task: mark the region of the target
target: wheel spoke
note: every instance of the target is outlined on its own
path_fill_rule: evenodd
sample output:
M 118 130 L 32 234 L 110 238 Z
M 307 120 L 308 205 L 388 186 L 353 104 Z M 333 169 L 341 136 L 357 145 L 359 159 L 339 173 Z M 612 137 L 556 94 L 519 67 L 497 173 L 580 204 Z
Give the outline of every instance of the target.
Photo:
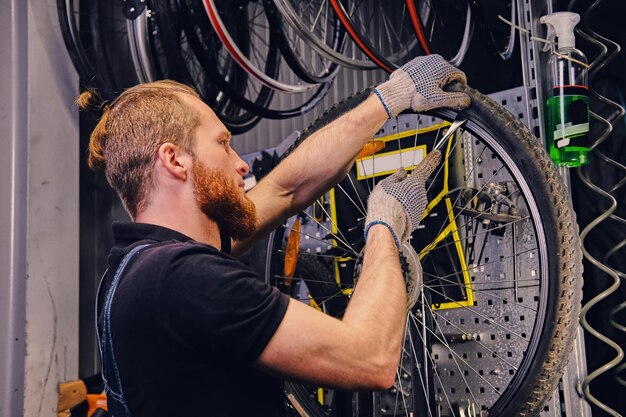
M 335 282 L 329 283 L 328 281 L 312 279 L 308 278 L 296 277 L 292 277 L 281 275 L 274 275 L 275 280 L 276 279 L 280 279 L 286 281 L 301 281 L 305 283 L 309 283 L 309 282 L 313 283 L 332 284 L 339 286 L 337 287 L 342 287 L 342 285 L 344 289 L 348 289 L 353 287 L 353 285 L 351 284 L 340 284 Z
M 495 354 L 498 358 L 510 367 L 515 371 L 519 370 L 515 365 L 511 363 L 491 349 L 479 340 L 475 338 L 473 341 L 478 344 L 486 350 L 493 355 Z M 462 333 L 466 333 L 465 331 L 436 311 L 432 311 L 430 312 L 443 320 L 448 324 L 456 329 Z
M 470 169 L 470 172 L 466 173 L 466 177 L 472 175 L 474 167 L 476 166 L 476 162 L 481 158 L 487 147 L 484 147 L 482 152 L 476 159 Z M 443 165 L 448 163 L 449 158 L 449 154 L 447 151 L 444 159 L 444 163 L 440 168 L 437 174 L 441 172 Z M 442 225 L 438 232 L 435 236 L 435 238 L 441 234 L 445 227 L 446 223 L 442 221 Z M 451 207 L 455 207 L 458 201 L 461 197 L 461 192 L 459 194 L 451 205 Z M 451 223 L 455 221 L 458 214 L 449 222 Z M 487 183 L 486 181 L 483 186 L 476 194 L 484 188 Z M 450 213 L 450 211 L 446 212 L 446 218 Z M 471 198 L 468 203 L 471 203 Z M 456 146 L 456 142 L 455 144 L 452 146 Z M 464 209 L 466 208 L 468 207 L 464 207 Z M 431 185 L 432 187 L 432 182 Z
M 498 299 L 502 301 L 505 301 L 514 305 L 528 309 L 536 313 L 537 311 L 536 309 L 516 301 L 510 301 L 506 298 L 498 296 L 485 290 L 476 289 L 471 285 L 458 283 L 458 286 L 463 287 L 467 289 L 470 289 L 475 292 L 490 296 L 490 297 Z M 454 281 L 448 280 L 439 276 L 436 278 L 442 280 L 445 282 L 454 283 Z M 503 290 L 499 288 L 495 290 Z M 441 288 L 438 285 L 437 288 Z
M 453 356 L 453 360 L 455 365 L 459 372 L 459 374 L 465 383 L 466 386 L 470 392 L 469 392 L 473 399 L 475 403 L 478 403 L 464 375 L 463 371 L 460 366 L 455 356 Z M 439 331 L 443 334 L 442 330 L 438 323 L 434 314 L 435 312 L 429 309 L 432 319 L 435 324 L 435 326 L 439 328 Z M 445 339 L 445 337 L 443 337 L 444 344 L 449 351 L 452 351 L 452 349 L 448 342 Z M 464 361 L 465 365 L 468 363 Z
M 396 370 L 396 376 L 399 386 L 399 388 L 396 393 L 396 397 L 394 405 L 394 413 L 397 409 L 398 403 L 398 394 L 400 394 L 402 398 L 403 406 L 404 406 L 405 414 L 408 417 L 408 411 L 405 396 L 405 392 L 402 386 L 402 380 L 400 372 L 400 369 L 408 373 L 404 366 L 402 364 L 403 356 L 401 359 L 400 366 Z M 402 340 L 405 342 L 408 331 L 408 326 L 405 325 L 405 328 Z M 408 319 L 408 312 L 407 317 Z M 404 352 L 404 346 L 403 349 Z
M 304 214 L 330 234 L 336 240 L 340 242 L 356 256 L 358 257 L 358 254 L 347 241 L 348 240 L 344 237 L 339 228 L 337 228 L 338 232 L 341 236 L 341 237 L 336 234 L 320 222 L 313 218 L 313 216 L 306 211 L 303 211 Z M 334 225 L 334 223 L 331 217 L 331 221 Z
M 506 227 L 506 226 L 521 222 L 529 219 L 531 216 L 526 216 L 519 219 L 500 225 L 496 226 L 492 228 L 486 229 L 478 233 L 473 234 L 472 238 L 490 233 L 494 231 L 499 230 Z M 468 236 L 466 237 L 457 239 L 453 239 L 451 242 L 438 244 L 428 251 L 433 252 L 458 243 L 470 242 L 470 237 Z M 485 213 L 484 211 L 480 213 Z
M 426 387 L 427 386 L 426 381 L 427 376 L 423 374 L 426 372 L 426 368 L 425 364 L 420 364 L 416 366 L 418 370 L 418 375 L 420 379 L 423 394 L 425 399 L 428 412 L 429 416 L 432 417 L 432 413 L 430 403 L 430 397 L 428 394 Z M 409 344 L 413 353 L 415 359 L 416 357 L 416 363 L 418 357 L 415 350 L 415 346 L 411 332 L 408 332 L 409 338 Z M 434 364 L 430 355 L 428 355 L 434 370 Z M 420 336 L 424 346 L 426 345 L 424 341 Z M 407 328 L 410 322 L 407 321 Z M 428 349 L 424 350 L 429 354 Z M 418 332 L 418 336 L 420 335 Z
M 425 352 L 431 364 L 433 370 L 433 374 L 438 380 L 440 385 L 444 386 L 438 373 L 436 365 L 429 350 L 426 348 Z M 427 327 L 417 320 L 414 316 L 410 315 L 409 318 L 413 321 L 415 326 L 417 327 L 417 323 L 421 325 L 421 328 L 425 329 L 434 335 L 434 333 Z M 452 406 L 449 398 L 445 389 L 441 389 L 444 395 L 449 408 L 454 416 L 456 415 Z M 425 336 L 417 332 L 418 335 L 424 346 L 426 345 Z M 430 409 L 430 405 L 428 408 Z M 424 394 L 427 395 L 427 393 Z
M 504 167 L 503 164 L 499 169 L 495 171 L 492 175 L 481 187 L 475 194 L 476 197 L 488 184 L 490 180 L 494 178 Z M 463 211 L 468 208 L 472 201 L 470 199 L 453 218 L 449 223 L 453 223 Z M 451 209 L 447 211 L 446 216 L 453 213 L 451 212 L 460 198 L 461 194 L 460 192 L 455 201 L 451 206 Z M 445 227 L 447 223 L 443 222 L 441 227 L 435 238 L 441 234 Z M 428 253 L 426 253 L 425 257 L 428 256 Z M 482 214 L 486 213 L 485 210 Z
M 472 266 L 450 274 L 444 275 L 439 275 L 431 274 L 424 272 L 424 275 L 429 277 L 438 279 L 442 279 L 458 275 L 464 272 L 470 272 L 479 267 L 487 265 L 492 265 L 501 262 L 500 257 L 499 259 Z M 516 254 L 507 256 L 508 257 L 502 257 L 502 260 L 511 258 L 514 256 L 534 251 L 537 248 L 532 248 L 522 251 L 521 251 Z
M 363 217 L 366 217 L 365 209 L 364 205 L 361 209 L 356 203 L 341 185 L 342 184 L 337 184 L 337 186 L 344 194 L 354 206 L 360 213 Z M 355 190 L 354 190 L 358 198 L 358 193 L 355 188 Z M 359 199 L 360 201 L 360 196 Z
M 496 393 L 501 394 L 501 392 L 495 387 L 486 379 L 475 369 L 466 361 L 459 356 L 454 350 L 449 348 L 449 353 L 455 356 L 459 359 L 466 364 L 467 367 L 495 391 Z M 425 327 L 427 331 L 441 343 L 445 346 L 446 344 L 445 340 L 442 340 L 434 331 L 427 327 Z M 419 324 L 422 324 L 420 320 L 413 315 L 412 320 Z M 451 406 L 450 407 L 453 413 L 453 410 Z M 446 390 L 441 390 L 444 392 Z
M 318 253 L 314 253 L 300 252 L 300 256 L 305 256 L 321 258 L 335 259 L 338 257 L 335 255 L 329 255 Z M 346 257 L 342 257 L 342 260 L 351 261 L 355 261 L 358 259 L 354 258 Z M 284 253 L 284 250 L 277 250 L 277 253 Z
M 457 305 L 465 310 L 471 311 L 472 313 L 477 315 L 484 319 L 488 323 L 493 324 L 502 329 L 524 341 L 528 342 L 527 338 L 510 329 L 507 328 L 496 321 L 492 318 L 488 317 L 474 309 L 474 310 L 468 307 L 446 295 L 442 293 L 435 290 L 434 288 L 424 285 L 424 287 L 429 289 L 430 291 L 435 293 L 445 298 L 450 302 Z
M 314 240 L 322 243 L 326 245 L 331 246 L 330 243 L 324 240 L 315 237 L 308 234 L 304 232 L 300 231 L 301 232 L 297 232 L 302 236 L 305 236 L 306 238 Z M 347 249 L 353 253 L 354 255 L 358 257 L 358 255 L 351 246 L 346 246 L 345 250 L 346 249 Z M 343 244 L 343 243 L 342 241 L 338 240 L 339 242 Z M 335 238 L 337 237 L 333 235 Z M 346 244 L 344 244 L 344 245 L 348 245 Z

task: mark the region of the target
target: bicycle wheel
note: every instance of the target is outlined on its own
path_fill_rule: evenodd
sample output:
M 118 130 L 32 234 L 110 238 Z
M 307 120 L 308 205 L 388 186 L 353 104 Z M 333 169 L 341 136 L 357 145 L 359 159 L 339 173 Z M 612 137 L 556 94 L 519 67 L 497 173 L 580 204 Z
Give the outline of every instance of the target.
M 242 109 L 262 117 L 273 119 L 283 119 L 301 115 L 312 109 L 324 96 L 330 88 L 330 82 L 319 84 L 315 91 L 291 95 L 288 103 L 270 104 L 276 92 L 268 87 L 251 79 L 245 71 L 234 61 L 209 24 L 208 18 L 202 9 L 201 0 L 180 1 L 181 20 L 186 37 L 199 63 L 210 76 L 213 84 L 220 89 L 233 107 Z M 242 21 L 257 20 L 262 12 L 259 4 L 250 4 L 248 8 L 241 8 L 235 4 L 224 3 L 221 8 L 223 14 L 222 23 L 240 38 L 237 43 L 241 46 L 246 38 L 255 37 L 244 29 L 255 24 L 241 25 Z M 281 70 L 280 51 L 275 39 L 270 39 L 264 56 L 266 73 L 275 79 Z M 234 79 L 231 74 L 242 74 L 240 79 Z M 231 7 L 230 11 L 225 10 L 226 5 Z
M 416 34 L 420 40 L 421 45 L 427 53 L 436 53 L 441 55 L 454 66 L 460 66 L 463 61 L 468 50 L 470 42 L 473 36 L 474 24 L 472 12 L 473 8 L 468 4 L 451 0 L 440 0 L 435 2 L 420 0 L 406 0 L 411 22 Z
M 149 2 L 155 21 L 155 26 L 153 34 L 158 40 L 165 58 L 166 66 L 164 76 L 195 87 L 204 101 L 214 110 L 220 119 L 233 134 L 244 133 L 260 122 L 260 117 L 253 113 L 245 111 L 238 106 L 233 106 L 229 98 L 223 93 L 215 81 L 216 77 L 216 67 L 221 61 L 214 61 L 211 70 L 207 71 L 204 61 L 214 56 L 198 56 L 195 52 L 193 46 L 193 40 L 189 38 L 185 28 L 189 23 L 189 19 L 180 11 L 185 9 L 172 0 L 167 2 L 155 1 Z M 224 76 L 229 77 L 233 84 L 243 88 L 247 82 L 247 75 L 237 67 L 232 66 L 225 68 L 219 68 L 224 70 Z M 266 106 L 271 100 L 274 91 L 265 89 L 255 98 L 260 106 Z M 277 70 L 277 61 L 271 61 L 272 68 L 267 69 L 273 71 Z M 276 48 L 272 56 L 277 57 L 278 52 Z M 209 37 L 206 41 L 210 43 L 214 40 Z
M 276 7 L 290 27 L 314 50 L 328 60 L 346 67 L 356 69 L 374 69 L 378 66 L 367 58 L 354 43 L 344 37 L 345 30 L 339 25 L 339 35 L 345 41 L 339 44 L 335 44 L 333 34 L 327 30 L 328 23 L 336 26 L 336 17 L 326 0 L 315 0 L 306 2 L 291 0 L 273 0 Z
M 96 52 L 96 58 L 95 63 L 101 73 L 107 74 L 107 78 L 111 80 L 112 93 L 116 96 L 125 89 L 136 85 L 139 81 L 133 61 L 133 56 L 129 38 L 126 15 L 128 15 L 126 8 L 123 3 L 111 0 L 99 0 L 95 2 L 81 2 L 84 12 L 88 14 L 90 35 Z
M 81 40 L 76 20 L 78 13 L 75 12 L 74 2 L 71 0 L 57 0 L 57 10 L 60 27 L 65 45 L 71 60 L 79 76 L 80 82 L 86 82 L 93 79 L 93 81 L 86 84 L 86 88 L 96 88 L 102 85 L 100 80 L 96 76 L 94 68 Z
M 374 2 L 339 0 L 330 0 L 330 4 L 350 36 L 366 55 L 381 68 L 388 72 L 392 71 L 416 56 L 424 53 L 411 23 L 411 16 L 405 2 L 400 0 L 383 2 Z
M 149 10 L 145 5 L 143 9 L 140 13 L 126 16 L 127 20 L 126 22 L 129 44 L 133 63 L 137 77 L 140 83 L 152 82 L 161 78 L 159 68 L 153 64 L 156 62 L 152 55 L 154 45 L 149 34 L 150 23 Z
M 271 32 L 269 36 L 273 36 L 281 51 L 282 56 L 293 72 L 302 80 L 309 83 L 320 83 L 333 81 L 339 69 L 338 64 L 326 59 L 321 55 L 315 52 L 290 26 L 284 19 L 272 0 L 262 0 Z M 330 44 L 335 51 L 344 44 L 345 31 L 341 30 L 340 22 L 336 19 L 332 19 L 322 25 L 324 32 L 323 37 L 328 38 Z
M 375 137 L 371 147 L 359 157 L 348 177 L 328 193 L 321 220 L 310 209 L 299 216 L 307 219 L 298 232 L 302 237 L 297 254 L 316 258 L 336 272 L 334 278 L 339 288 L 333 295 L 319 293 L 302 278 L 304 291 L 298 292 L 297 299 L 323 309 L 326 300 L 349 297 L 354 286 L 354 264 L 363 246 L 363 221 L 367 197 L 375 182 L 401 166 L 411 170 L 425 155 L 448 125 L 458 117 L 468 120 L 445 146 L 443 162 L 428 185 L 429 200 L 426 215 L 410 242 L 419 254 L 424 270 L 424 286 L 420 299 L 408 315 L 404 350 L 394 386 L 388 391 L 354 394 L 346 401 L 344 394 L 305 385 L 286 384 L 286 390 L 294 406 L 313 416 L 384 415 L 472 416 L 486 410 L 490 416 L 536 415 L 553 392 L 572 346 L 580 308 L 582 264 L 577 228 L 565 188 L 545 151 L 521 122 L 492 100 L 469 88 L 456 83 L 450 88 L 468 93 L 473 101 L 468 109 L 456 112 L 442 108 L 425 114 L 407 113 L 389 121 Z M 294 220 L 290 220 L 269 239 L 266 280 L 285 292 L 284 253 Z M 300 141 L 364 99 L 365 92 L 332 109 L 303 133 Z
M 236 94 L 244 94 L 248 84 L 248 74 L 231 59 L 228 54 L 221 53 L 222 45 L 212 29 L 201 2 L 192 0 L 178 0 L 176 11 L 184 36 L 190 49 L 193 53 L 197 62 L 209 76 L 217 91 L 216 99 L 217 109 L 226 114 L 236 114 L 242 109 L 229 98 L 230 94 L 223 93 L 223 88 L 230 88 Z M 269 105 L 274 93 L 270 88 L 264 88 L 256 94 L 256 104 L 261 107 Z M 268 70 L 275 74 L 278 68 L 278 51 L 274 51 L 270 54 L 273 58 L 269 60 Z M 242 43 L 249 38 L 249 34 L 242 31 L 239 34 Z M 238 15 L 230 14 L 233 21 L 237 20 Z
M 479 0 L 473 0 L 468 3 L 471 8 L 473 16 L 482 38 L 482 43 L 488 45 L 494 55 L 496 54 L 504 60 L 510 59 L 513 53 L 515 46 L 515 26 L 509 26 L 498 19 L 498 15 L 502 15 L 508 18 L 515 25 L 516 21 L 516 1 L 502 2 L 486 5 Z
M 134 78 L 134 73 L 122 66 L 114 70 L 109 63 L 109 54 L 116 52 L 116 59 L 125 60 L 129 57 L 123 47 L 116 51 L 111 51 L 103 40 L 103 35 L 119 42 L 125 42 L 126 34 L 126 28 L 119 24 L 123 19 L 118 19 L 121 15 L 121 7 L 117 7 L 120 12 L 120 16 L 116 16 L 107 12 L 116 6 L 109 2 L 80 2 L 73 0 L 57 0 L 57 9 L 60 26 L 66 48 L 79 76 L 81 88 L 97 90 L 102 97 L 108 100 L 115 98 L 119 83 L 125 85 Z
M 248 9 L 249 20 L 240 23 L 236 29 L 240 29 L 242 24 L 250 31 L 254 38 L 252 43 L 243 48 L 232 33 L 237 31 L 224 23 L 223 19 L 232 9 L 233 5 L 223 0 L 203 0 L 207 14 L 216 33 L 233 59 L 238 64 L 253 78 L 265 86 L 281 92 L 294 93 L 302 93 L 316 89 L 318 84 L 305 83 L 293 76 L 279 74 L 275 77 L 270 75 L 265 71 L 266 61 L 264 54 L 269 45 L 269 25 L 263 11 L 263 6 L 254 2 L 245 2 L 236 6 L 241 10 Z

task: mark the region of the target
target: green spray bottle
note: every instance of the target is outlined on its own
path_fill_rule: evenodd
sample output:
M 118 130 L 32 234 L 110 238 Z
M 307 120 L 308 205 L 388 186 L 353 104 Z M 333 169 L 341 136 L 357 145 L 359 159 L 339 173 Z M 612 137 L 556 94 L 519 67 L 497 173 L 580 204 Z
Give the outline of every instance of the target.
M 550 90 L 550 96 L 546 102 L 546 144 L 551 157 L 557 166 L 577 167 L 588 164 L 589 142 L 589 121 L 587 73 L 588 64 L 585 55 L 575 47 L 574 28 L 581 18 L 578 14 L 570 12 L 557 12 L 540 17 L 540 22 L 548 26 L 548 40 L 553 41 L 556 34 L 558 40 L 557 48 L 552 54 L 548 61 L 548 81 Z

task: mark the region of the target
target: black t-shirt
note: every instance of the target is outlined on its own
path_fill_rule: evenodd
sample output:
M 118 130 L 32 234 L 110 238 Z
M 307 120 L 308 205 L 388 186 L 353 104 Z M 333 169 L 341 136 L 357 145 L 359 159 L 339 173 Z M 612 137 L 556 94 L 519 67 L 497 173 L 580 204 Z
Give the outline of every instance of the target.
M 146 243 L 154 244 L 139 252 L 127 265 L 112 304 L 111 319 L 114 352 L 119 369 L 123 389 L 132 417 L 187 416 L 284 416 L 283 393 L 279 379 L 254 369 L 253 364 L 274 334 L 286 311 L 289 298 L 262 282 L 257 275 L 237 260 L 211 246 L 199 243 L 173 230 L 148 224 L 114 223 L 113 230 L 116 241 L 107 261 L 109 269 L 100 296 L 99 306 L 121 260 L 135 246 Z

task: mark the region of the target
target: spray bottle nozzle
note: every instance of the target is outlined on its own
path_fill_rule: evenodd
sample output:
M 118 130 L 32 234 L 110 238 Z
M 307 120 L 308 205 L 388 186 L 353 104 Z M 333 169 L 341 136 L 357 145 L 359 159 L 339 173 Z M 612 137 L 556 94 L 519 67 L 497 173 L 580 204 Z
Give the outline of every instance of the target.
M 576 25 L 580 21 L 580 17 L 577 13 L 569 12 L 557 12 L 540 17 L 540 23 L 546 24 L 548 29 L 547 34 L 547 39 L 550 41 L 554 41 L 555 35 L 558 39 L 558 49 L 565 48 L 574 48 L 575 44 L 575 40 L 574 29 Z

